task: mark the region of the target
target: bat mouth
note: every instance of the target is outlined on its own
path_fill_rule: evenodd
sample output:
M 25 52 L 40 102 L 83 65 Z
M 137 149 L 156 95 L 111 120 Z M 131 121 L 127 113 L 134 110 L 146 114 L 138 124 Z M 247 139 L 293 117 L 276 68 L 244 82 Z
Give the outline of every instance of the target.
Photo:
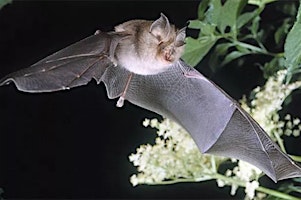
M 164 60 L 168 62 L 169 63 L 173 62 L 174 59 L 171 53 L 164 53 Z

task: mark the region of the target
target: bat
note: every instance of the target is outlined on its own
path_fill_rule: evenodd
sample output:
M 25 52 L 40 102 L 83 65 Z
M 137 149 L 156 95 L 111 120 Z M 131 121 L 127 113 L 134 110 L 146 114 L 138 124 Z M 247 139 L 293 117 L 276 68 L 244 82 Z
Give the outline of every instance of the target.
M 98 83 L 104 82 L 109 99 L 119 98 L 115 106 L 122 107 L 125 100 L 139 106 L 167 117 L 177 122 L 190 133 L 201 152 L 220 156 L 224 156 L 243 160 L 254 165 L 260 169 L 275 182 L 279 180 L 297 177 L 301 177 L 301 168 L 291 160 L 289 156 L 281 151 L 278 145 L 274 143 L 254 119 L 240 107 L 238 103 L 216 85 L 180 59 L 183 53 L 185 44 L 185 28 L 177 29 L 163 13 L 159 18 L 153 21 L 145 20 L 131 20 L 116 26 L 114 31 L 108 32 L 97 31 L 95 34 L 65 48 L 47 57 L 27 68 L 9 74 L 0 80 L 0 86 L 12 83 L 21 91 L 34 93 L 59 91 L 87 84 L 93 79 Z

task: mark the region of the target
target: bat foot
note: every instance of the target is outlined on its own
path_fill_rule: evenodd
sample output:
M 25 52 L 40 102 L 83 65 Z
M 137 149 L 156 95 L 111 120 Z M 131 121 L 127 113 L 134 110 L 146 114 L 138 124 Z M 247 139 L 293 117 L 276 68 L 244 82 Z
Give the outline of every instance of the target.
M 101 33 L 101 31 L 100 30 L 96 30 L 94 34 L 95 35 L 97 35 Z
M 188 78 L 204 79 L 206 79 L 204 77 L 199 75 L 199 73 L 197 73 L 194 71 L 187 71 L 183 72 L 183 75 Z
M 109 55 L 108 57 L 112 63 L 113 66 L 116 67 L 118 66 L 118 63 L 116 58 L 114 58 L 114 56 Z
M 179 66 L 183 74 L 186 78 L 191 78 L 202 79 L 206 80 L 199 72 L 195 70 L 190 67 L 184 66 L 180 64 Z
M 120 108 L 121 107 L 123 107 L 124 103 L 124 99 L 125 101 L 124 97 L 121 96 L 118 100 L 116 104 L 116 106 Z

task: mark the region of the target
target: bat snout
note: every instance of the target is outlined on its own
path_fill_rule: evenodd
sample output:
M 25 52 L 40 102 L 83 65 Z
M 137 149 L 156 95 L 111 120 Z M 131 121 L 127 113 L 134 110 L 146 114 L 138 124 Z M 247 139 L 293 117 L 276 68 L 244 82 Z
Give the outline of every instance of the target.
M 174 51 L 173 49 L 169 49 L 165 51 L 164 51 L 163 55 L 163 59 L 169 63 L 173 62 L 175 60 Z

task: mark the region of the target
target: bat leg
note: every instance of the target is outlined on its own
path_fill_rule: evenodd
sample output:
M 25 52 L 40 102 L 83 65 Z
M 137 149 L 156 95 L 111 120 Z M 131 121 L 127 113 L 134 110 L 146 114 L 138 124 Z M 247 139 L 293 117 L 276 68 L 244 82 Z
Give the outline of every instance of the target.
M 192 68 L 187 68 L 181 65 L 179 65 L 181 70 L 182 71 L 184 76 L 188 78 L 191 78 L 202 79 L 206 81 L 207 81 L 207 79 L 200 75 L 200 73 L 196 71 L 191 69 Z
M 117 107 L 122 107 L 124 104 L 124 102 L 127 90 L 129 86 L 129 84 L 132 78 L 133 74 L 134 73 L 130 73 L 130 74 L 127 81 L 126 85 L 123 91 L 116 104 Z
M 101 31 L 100 30 L 96 30 L 94 34 L 95 35 L 97 35 L 101 33 Z

